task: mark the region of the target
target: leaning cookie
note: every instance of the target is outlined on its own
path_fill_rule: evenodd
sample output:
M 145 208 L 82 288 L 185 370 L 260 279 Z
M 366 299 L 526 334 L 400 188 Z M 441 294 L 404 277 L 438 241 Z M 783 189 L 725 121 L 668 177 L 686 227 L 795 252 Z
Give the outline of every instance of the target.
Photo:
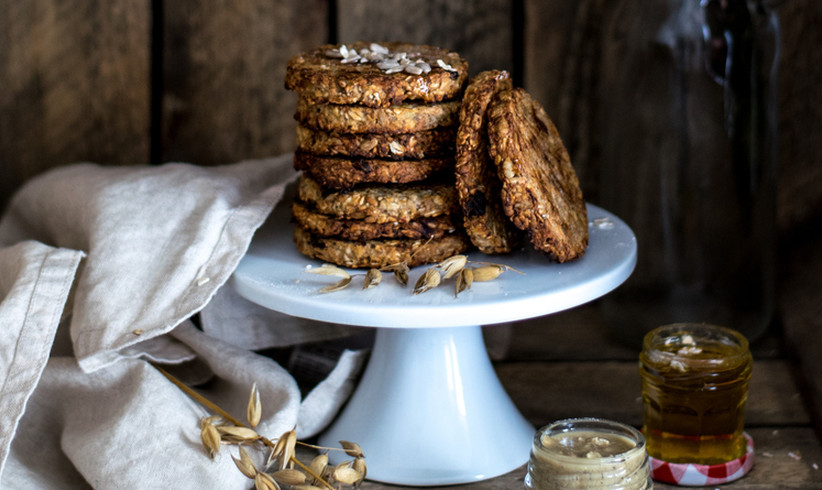
M 415 182 L 424 180 L 446 170 L 453 171 L 454 161 L 452 157 L 440 158 L 430 158 L 418 160 L 396 160 L 373 158 L 367 158 L 313 155 L 297 151 L 294 156 L 294 167 L 307 173 L 324 188 L 347 189 L 359 184 L 368 183 L 397 184 Z
M 463 212 L 466 231 L 474 245 L 482 252 L 489 254 L 508 253 L 519 243 L 521 233 L 511 222 L 505 214 L 500 197 L 501 185 L 494 162 L 488 153 L 487 124 L 486 111 L 491 98 L 501 90 L 512 88 L 512 82 L 507 71 L 489 70 L 480 73 L 472 79 L 466 89 L 459 113 L 460 124 L 457 133 L 455 174 L 458 197 Z
M 429 130 L 441 127 L 456 125 L 460 101 L 452 101 L 428 104 L 412 102 L 377 108 L 358 105 L 317 104 L 301 97 L 298 101 L 295 116 L 296 120 L 303 125 L 325 131 L 347 133 L 409 133 Z
M 432 46 L 401 43 L 370 43 L 358 42 L 345 45 L 326 45 L 293 57 L 287 63 L 285 81 L 285 87 L 298 93 L 301 97 L 314 103 L 355 104 L 376 107 L 392 105 L 408 101 L 435 102 L 458 98 L 467 79 L 468 63 L 456 53 Z
M 349 156 L 369 158 L 411 159 L 435 158 L 453 154 L 456 126 L 446 126 L 424 131 L 409 133 L 345 133 L 321 131 L 298 124 L 297 131 L 297 149 L 308 154 L 331 156 Z
M 360 220 L 341 219 L 319 213 L 299 201 L 294 201 L 292 205 L 292 214 L 295 222 L 300 226 L 314 235 L 329 238 L 336 238 L 351 241 L 363 241 L 388 238 L 397 239 L 440 239 L 446 235 L 455 233 L 460 229 L 455 218 L 448 215 L 442 215 L 428 218 L 424 217 L 408 221 L 393 221 L 382 223 L 373 223 Z
M 297 225 L 294 232 L 294 240 L 300 253 L 319 260 L 351 268 L 378 268 L 404 262 L 410 267 L 437 262 L 467 250 L 470 245 L 468 238 L 460 232 L 447 235 L 437 239 L 398 239 L 388 240 L 350 241 L 316 236 Z
M 308 175 L 304 174 L 298 179 L 297 198 L 313 207 L 317 212 L 342 219 L 363 220 L 374 223 L 384 223 L 394 221 L 407 221 L 442 215 L 454 215 L 460 211 L 453 185 L 442 183 L 359 186 L 353 189 L 342 191 L 324 189 Z
M 584 254 L 588 241 L 587 211 L 577 176 L 571 164 L 570 158 L 555 126 L 539 103 L 531 98 L 527 92 L 520 88 L 497 92 L 488 107 L 488 125 L 489 151 L 495 162 L 502 185 L 501 194 L 504 210 L 517 227 L 527 232 L 535 248 L 548 254 L 560 262 L 576 259 Z

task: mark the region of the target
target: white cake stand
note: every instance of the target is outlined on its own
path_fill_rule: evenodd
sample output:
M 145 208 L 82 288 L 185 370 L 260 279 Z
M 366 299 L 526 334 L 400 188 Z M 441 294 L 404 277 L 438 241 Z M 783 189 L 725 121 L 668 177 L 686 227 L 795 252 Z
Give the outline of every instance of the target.
M 378 328 L 371 357 L 358 387 L 337 419 L 319 440 L 323 446 L 337 446 L 340 440 L 357 441 L 366 455 L 369 479 L 388 483 L 421 486 L 465 483 L 491 478 L 516 469 L 527 461 L 535 430 L 518 411 L 499 382 L 485 349 L 480 326 L 541 316 L 577 306 L 604 295 L 627 279 L 636 264 L 637 244 L 633 233 L 623 221 L 599 207 L 588 205 L 590 242 L 583 259 L 560 265 L 535 252 L 521 252 L 507 256 L 490 257 L 477 252 L 469 254 L 469 260 L 499 262 L 525 273 L 506 272 L 494 281 L 475 284 L 455 298 L 452 280 L 423 294 L 412 295 L 413 285 L 427 267 L 412 269 L 408 287 L 403 287 L 387 274 L 379 286 L 362 291 L 360 277 L 346 290 L 321 295 L 317 290 L 339 279 L 307 273 L 307 269 L 321 264 L 298 253 L 292 241 L 287 203 L 278 207 L 256 236 L 233 276 L 231 284 L 241 296 L 264 307 L 313 320 Z

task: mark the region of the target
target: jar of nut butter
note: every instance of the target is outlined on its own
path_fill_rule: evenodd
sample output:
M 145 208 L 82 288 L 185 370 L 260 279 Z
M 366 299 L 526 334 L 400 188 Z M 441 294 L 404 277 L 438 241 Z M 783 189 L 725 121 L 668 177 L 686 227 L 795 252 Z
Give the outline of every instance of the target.
M 626 490 L 642 490 L 654 488 L 650 475 L 650 466 L 643 435 L 632 427 L 610 420 L 595 418 L 573 418 L 558 421 L 540 429 L 535 436 L 525 478 L 525 488 L 538 490 L 559 489 Z

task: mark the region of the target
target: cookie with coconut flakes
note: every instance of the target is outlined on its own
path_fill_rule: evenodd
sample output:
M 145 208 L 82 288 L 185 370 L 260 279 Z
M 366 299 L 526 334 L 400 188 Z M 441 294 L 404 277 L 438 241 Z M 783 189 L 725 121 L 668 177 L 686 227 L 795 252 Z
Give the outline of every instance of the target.
M 287 63 L 284 87 L 297 93 L 303 98 L 314 103 L 355 104 L 373 107 L 383 107 L 409 101 L 429 103 L 458 98 L 467 79 L 468 63 L 456 53 L 438 47 L 395 42 L 377 43 L 356 42 L 342 45 L 325 45 L 293 57 Z
M 554 124 L 540 104 L 521 88 L 497 92 L 488 106 L 488 124 L 489 152 L 493 158 L 502 184 L 501 199 L 506 214 L 519 229 L 526 231 L 535 248 L 562 262 L 579 258 L 584 254 L 588 243 L 588 224 L 586 207 L 576 174 L 567 151 Z
M 351 268 L 379 268 L 390 265 L 405 262 L 409 267 L 438 262 L 467 250 L 471 244 L 464 232 L 457 232 L 433 239 L 397 239 L 354 241 L 320 237 L 312 234 L 300 226 L 296 226 L 293 238 L 298 250 L 305 255 L 323 261 Z
M 458 197 L 463 213 L 466 231 L 472 242 L 480 251 L 489 254 L 509 253 L 519 244 L 521 232 L 513 225 L 504 212 L 500 197 L 501 185 L 494 162 L 488 152 L 487 122 L 486 111 L 491 100 L 498 91 L 512 88 L 512 82 L 508 73 L 500 70 L 488 70 L 480 73 L 471 79 L 465 91 L 459 114 L 460 123 L 457 133 L 455 174 Z

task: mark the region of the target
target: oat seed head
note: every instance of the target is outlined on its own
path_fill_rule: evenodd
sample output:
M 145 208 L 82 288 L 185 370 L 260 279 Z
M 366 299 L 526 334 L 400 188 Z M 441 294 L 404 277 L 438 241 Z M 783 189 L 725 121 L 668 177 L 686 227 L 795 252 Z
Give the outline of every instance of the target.
M 284 470 L 289 464 L 295 455 L 296 437 L 296 433 L 293 429 L 286 432 L 278 439 L 274 449 L 275 457 L 280 461 L 279 468 Z
M 455 255 L 437 264 L 437 267 L 441 268 L 443 272 L 443 279 L 447 280 L 459 273 L 465 266 L 467 262 L 467 256 L 463 255 Z
M 235 464 L 238 468 L 246 477 L 250 479 L 254 479 L 257 473 L 257 470 L 251 458 L 242 446 L 238 446 L 240 457 L 241 458 L 237 458 L 232 455 L 232 458 Z
M 252 386 L 247 408 L 247 418 L 251 428 L 255 428 L 259 423 L 261 419 L 261 414 L 262 410 L 259 392 L 255 381 Z
M 323 264 L 322 266 L 315 268 L 310 269 L 306 271 L 313 274 L 336 276 L 342 278 L 346 278 L 350 277 L 349 273 L 343 269 L 334 265 L 330 264 Z
M 473 282 L 473 270 L 470 268 L 464 268 L 458 274 L 455 286 L 455 296 L 457 296 L 462 292 L 466 290 L 470 290 Z
M 421 294 L 439 285 L 441 281 L 441 276 L 439 271 L 435 268 L 428 268 L 425 272 L 417 281 L 412 294 Z
M 310 462 L 309 469 L 313 474 L 322 476 L 328 466 L 328 454 L 319 454 Z
M 324 287 L 318 290 L 319 293 L 327 293 L 339 291 L 348 287 L 352 280 L 351 276 L 344 278 L 337 283 L 333 285 Z
M 228 439 L 232 439 L 238 441 L 252 441 L 257 440 L 261 437 L 257 432 L 250 428 L 237 426 L 217 426 L 218 431 L 228 437 Z
M 220 445 L 220 435 L 216 427 L 211 423 L 201 423 L 201 440 L 209 455 L 213 459 L 219 451 Z
M 384 269 L 388 271 L 392 271 L 395 278 L 402 286 L 407 286 L 408 282 L 408 274 L 410 270 L 406 262 L 401 262 L 401 263 L 390 265 Z
M 367 468 L 366 463 L 364 457 L 356 457 L 351 467 L 360 473 L 364 479 L 367 474 Z
M 217 425 L 217 426 L 222 425 L 226 423 L 225 419 L 219 415 L 212 415 L 207 417 L 204 417 L 200 420 L 201 426 L 206 424 Z
M 355 458 L 360 457 L 364 457 L 363 451 L 357 442 L 345 441 L 344 440 L 339 442 L 341 446 L 347 455 Z
M 254 476 L 255 490 L 281 490 L 281 488 L 277 482 L 269 475 L 267 473 L 259 472 Z
M 382 279 L 382 274 L 377 268 L 372 268 L 368 270 L 365 276 L 362 288 L 365 289 L 369 289 L 378 285 L 379 285 Z
M 504 268 L 496 265 L 487 265 L 485 266 L 481 266 L 473 269 L 473 281 L 477 282 L 481 282 L 490 281 L 498 277 L 504 270 Z
M 297 469 L 282 469 L 275 472 L 271 475 L 276 482 L 286 485 L 300 485 L 306 483 L 306 475 Z
M 333 476 L 336 481 L 344 484 L 353 485 L 359 482 L 363 479 L 363 475 L 358 471 L 347 465 L 348 463 L 342 463 L 336 467 L 333 473 Z

